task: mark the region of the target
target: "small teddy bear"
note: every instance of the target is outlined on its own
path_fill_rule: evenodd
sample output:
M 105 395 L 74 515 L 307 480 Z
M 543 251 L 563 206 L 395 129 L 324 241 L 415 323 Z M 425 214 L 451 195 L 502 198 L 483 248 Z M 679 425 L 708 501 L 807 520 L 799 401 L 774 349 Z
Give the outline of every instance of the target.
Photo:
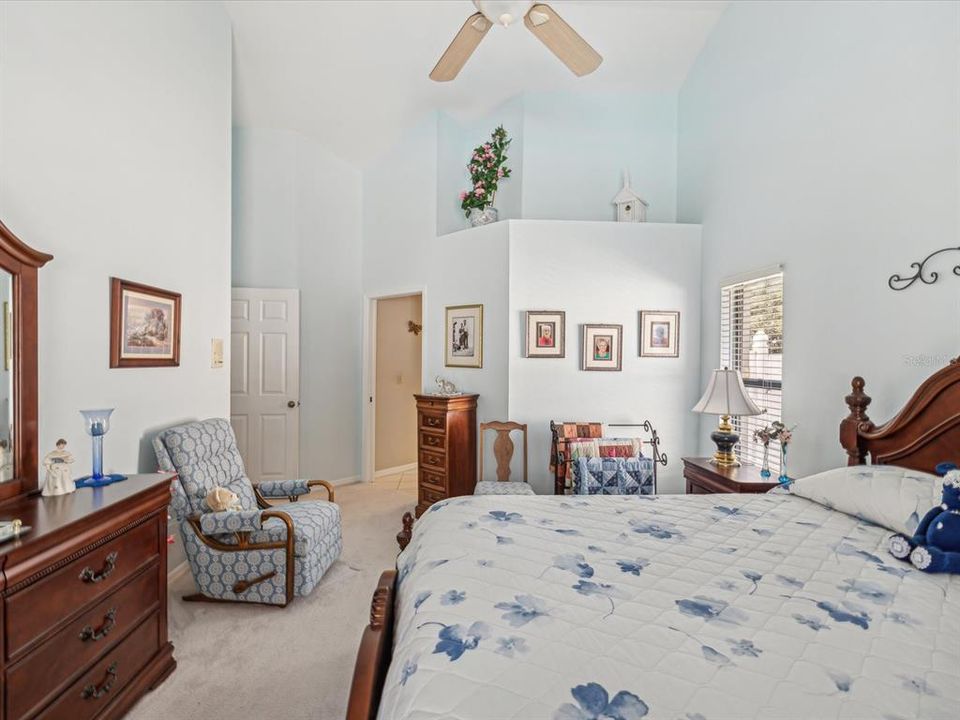
M 214 512 L 233 510 L 241 510 L 242 508 L 239 501 L 239 497 L 231 491 L 225 488 L 217 486 L 212 489 L 206 496 L 205 501 L 208 506 Z
M 889 551 L 895 557 L 902 560 L 908 558 L 917 569 L 931 573 L 960 573 L 960 470 L 954 466 L 944 477 L 941 504 L 931 509 L 920 522 L 913 536 L 909 538 L 901 534 L 893 535 L 889 541 Z

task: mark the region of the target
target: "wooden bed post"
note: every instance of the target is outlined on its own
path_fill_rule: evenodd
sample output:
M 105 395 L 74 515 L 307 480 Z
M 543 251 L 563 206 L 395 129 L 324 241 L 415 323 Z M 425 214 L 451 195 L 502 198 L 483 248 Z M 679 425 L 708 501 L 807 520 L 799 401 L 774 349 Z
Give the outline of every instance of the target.
M 847 453 L 849 466 L 865 464 L 866 459 L 866 450 L 861 440 L 860 431 L 864 424 L 873 425 L 865 411 L 873 399 L 864 392 L 865 381 L 862 377 L 856 376 L 851 380 L 852 392 L 844 398 L 851 413 L 840 424 L 840 443 Z
M 413 515 L 409 512 L 406 512 L 402 518 L 402 530 L 395 536 L 401 551 L 405 549 L 409 543 L 412 537 L 412 530 L 415 519 Z

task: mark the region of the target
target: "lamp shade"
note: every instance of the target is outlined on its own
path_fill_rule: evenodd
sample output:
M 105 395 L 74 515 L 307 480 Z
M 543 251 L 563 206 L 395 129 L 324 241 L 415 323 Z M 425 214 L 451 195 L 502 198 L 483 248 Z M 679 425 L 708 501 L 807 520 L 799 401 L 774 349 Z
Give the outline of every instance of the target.
M 762 414 L 764 410 L 758 407 L 748 395 L 739 370 L 725 368 L 714 370 L 705 393 L 692 410 L 698 413 L 711 414 L 725 416 L 749 416 Z

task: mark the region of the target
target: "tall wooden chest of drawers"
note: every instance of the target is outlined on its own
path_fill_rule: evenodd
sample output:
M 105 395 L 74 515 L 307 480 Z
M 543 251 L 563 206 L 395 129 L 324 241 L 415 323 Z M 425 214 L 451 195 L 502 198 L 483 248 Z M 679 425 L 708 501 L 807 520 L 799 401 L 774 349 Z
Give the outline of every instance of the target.
M 0 546 L 0 577 L 2 645 L 0 664 L 1 693 L 0 716 L 3 720 L 39 719 L 96 720 L 121 718 L 142 695 L 160 683 L 176 667 L 167 633 L 167 509 L 172 474 L 132 475 L 125 481 L 97 489 L 84 488 L 65 496 L 44 498 L 37 495 L 21 497 L 0 505 L 0 520 L 19 519 L 32 530 Z
M 418 423 L 418 501 L 416 512 L 417 518 L 435 502 L 450 497 L 473 494 L 477 479 L 477 418 L 476 414 L 478 394 L 464 394 L 454 396 L 416 395 Z

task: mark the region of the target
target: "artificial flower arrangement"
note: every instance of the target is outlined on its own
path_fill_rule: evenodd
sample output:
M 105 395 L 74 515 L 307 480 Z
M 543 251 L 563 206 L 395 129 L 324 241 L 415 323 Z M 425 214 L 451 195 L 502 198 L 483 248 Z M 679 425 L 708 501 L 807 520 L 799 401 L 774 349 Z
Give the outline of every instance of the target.
M 511 142 L 503 126 L 499 126 L 492 132 L 490 141 L 475 148 L 467 167 L 472 181 L 472 188 L 460 192 L 461 207 L 468 218 L 473 210 L 482 211 L 493 204 L 499 183 L 503 179 L 510 177 L 511 170 L 505 165 L 507 158 L 506 151 Z
M 759 429 L 754 432 L 754 439 L 764 446 L 763 464 L 761 471 L 761 477 L 770 477 L 771 473 L 768 458 L 770 441 L 779 440 L 781 451 L 781 473 L 777 481 L 786 485 L 790 481 L 786 471 L 786 455 L 787 447 L 792 440 L 793 432 L 797 425 L 787 429 L 785 424 L 779 421 L 775 421 L 768 426 Z

